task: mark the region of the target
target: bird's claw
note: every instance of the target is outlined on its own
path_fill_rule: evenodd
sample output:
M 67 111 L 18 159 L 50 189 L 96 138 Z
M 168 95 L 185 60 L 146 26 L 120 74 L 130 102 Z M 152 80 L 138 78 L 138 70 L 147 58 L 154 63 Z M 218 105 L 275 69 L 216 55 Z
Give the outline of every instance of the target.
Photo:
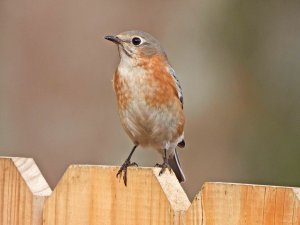
M 126 160 L 118 171 L 116 175 L 117 179 L 118 177 L 121 178 L 122 176 L 122 172 L 123 174 L 123 180 L 126 187 L 127 185 L 127 168 L 131 166 L 135 166 L 138 167 L 138 164 L 134 162 L 130 162 L 130 160 Z M 124 170 L 124 174 L 123 172 Z
M 161 169 L 159 173 L 159 176 L 163 174 L 164 173 L 166 169 L 170 169 L 169 170 L 171 174 L 172 170 L 170 166 L 167 161 L 165 161 L 161 164 L 158 163 L 154 166 L 156 167 L 160 167 Z

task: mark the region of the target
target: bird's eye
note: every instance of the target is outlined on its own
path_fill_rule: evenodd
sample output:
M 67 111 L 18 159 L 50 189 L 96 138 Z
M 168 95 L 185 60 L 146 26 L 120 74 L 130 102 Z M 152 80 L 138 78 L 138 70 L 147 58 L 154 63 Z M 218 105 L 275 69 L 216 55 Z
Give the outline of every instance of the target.
M 132 37 L 132 41 L 133 45 L 136 45 L 137 46 L 141 44 L 142 40 L 138 37 L 134 37 L 133 39 Z

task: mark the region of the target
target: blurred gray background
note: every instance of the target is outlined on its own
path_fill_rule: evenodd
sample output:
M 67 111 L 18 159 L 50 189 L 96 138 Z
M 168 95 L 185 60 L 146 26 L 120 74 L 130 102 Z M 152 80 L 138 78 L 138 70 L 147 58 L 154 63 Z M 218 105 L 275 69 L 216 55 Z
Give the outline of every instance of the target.
M 7 156 L 33 157 L 53 189 L 70 163 L 121 165 L 129 153 L 132 144 L 119 123 L 111 80 L 119 60 L 116 46 L 102 39 L 104 35 L 135 29 L 143 30 L 152 34 L 160 40 L 166 51 L 183 87 L 187 122 L 185 128 L 186 148 L 178 152 L 188 181 L 182 185 L 191 199 L 198 192 L 203 182 L 210 181 L 238 182 L 295 186 L 300 186 L 300 1 L 239 1 L 235 0 L 165 1 L 105 1 L 101 0 L 73 1 L 29 0 L 25 1 L 1 0 L 0 8 L 0 154 Z M 156 152 L 139 149 L 132 158 L 142 166 L 151 166 L 162 160 Z

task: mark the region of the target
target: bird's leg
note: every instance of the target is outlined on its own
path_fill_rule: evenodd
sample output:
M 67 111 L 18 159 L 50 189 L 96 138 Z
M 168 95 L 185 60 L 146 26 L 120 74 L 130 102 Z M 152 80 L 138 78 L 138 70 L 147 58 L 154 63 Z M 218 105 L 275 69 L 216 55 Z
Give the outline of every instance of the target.
M 167 151 L 165 148 L 164 150 L 163 162 L 162 164 L 158 164 L 158 163 L 154 166 L 156 167 L 160 167 L 161 169 L 159 173 L 159 175 L 163 174 L 165 171 L 167 167 L 171 173 L 171 171 L 172 171 L 170 166 L 168 162 L 167 155 Z
M 121 167 L 116 175 L 116 177 L 119 177 L 120 175 L 120 179 L 122 177 L 122 173 L 124 170 L 123 178 L 125 186 L 127 186 L 127 167 L 132 166 L 138 166 L 138 164 L 134 162 L 131 162 L 130 160 L 134 152 L 138 145 L 139 144 L 135 144 L 129 155 Z

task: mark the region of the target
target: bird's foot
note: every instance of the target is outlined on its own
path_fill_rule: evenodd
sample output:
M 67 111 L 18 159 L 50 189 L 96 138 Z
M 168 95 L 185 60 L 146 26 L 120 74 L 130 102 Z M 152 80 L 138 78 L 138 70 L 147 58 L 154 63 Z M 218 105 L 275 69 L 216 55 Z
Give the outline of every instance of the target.
M 166 169 L 170 169 L 169 170 L 171 174 L 172 170 L 170 166 L 167 161 L 168 160 L 163 160 L 165 161 L 161 164 L 158 163 L 154 166 L 156 167 L 160 167 L 161 169 L 159 173 L 159 176 L 163 174 L 164 173 Z
M 123 180 L 126 187 L 127 185 L 127 167 L 134 166 L 138 167 L 138 164 L 134 162 L 129 162 L 131 161 L 127 159 L 123 164 L 117 173 L 116 176 L 117 177 L 121 178 L 122 176 L 122 172 L 123 174 Z

